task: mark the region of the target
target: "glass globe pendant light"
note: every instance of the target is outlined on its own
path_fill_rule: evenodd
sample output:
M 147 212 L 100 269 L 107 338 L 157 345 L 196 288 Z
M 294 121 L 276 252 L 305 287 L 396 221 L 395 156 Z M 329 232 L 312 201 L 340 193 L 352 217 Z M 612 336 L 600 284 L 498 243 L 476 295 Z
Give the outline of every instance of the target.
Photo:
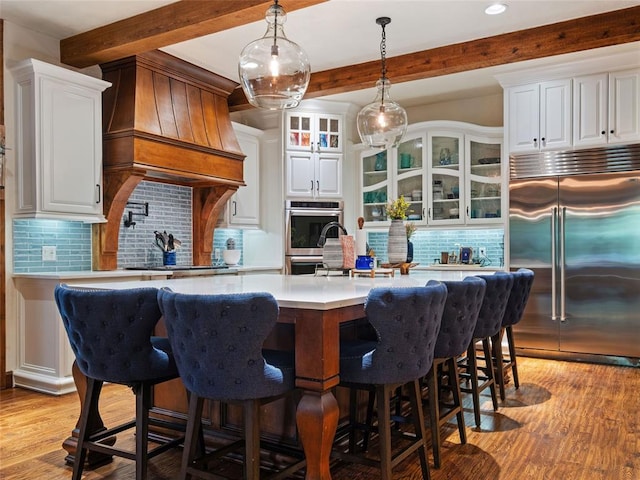
M 304 96 L 310 80 L 310 65 L 306 52 L 295 43 L 286 38 L 283 29 L 283 25 L 286 20 L 286 13 L 276 0 L 273 5 L 266 11 L 267 30 L 264 36 L 248 44 L 242 51 L 239 59 L 238 70 L 242 87 L 250 104 L 256 107 L 272 110 L 277 110 L 296 107 Z
M 382 26 L 382 38 L 380 46 L 382 69 L 382 74 L 376 85 L 378 91 L 375 100 L 361 109 L 357 116 L 357 129 L 363 143 L 370 148 L 388 149 L 399 144 L 407 129 L 407 116 L 405 110 L 389 97 L 390 82 L 386 76 L 386 43 L 385 26 L 391 22 L 390 17 L 381 17 L 376 19 L 376 23 Z

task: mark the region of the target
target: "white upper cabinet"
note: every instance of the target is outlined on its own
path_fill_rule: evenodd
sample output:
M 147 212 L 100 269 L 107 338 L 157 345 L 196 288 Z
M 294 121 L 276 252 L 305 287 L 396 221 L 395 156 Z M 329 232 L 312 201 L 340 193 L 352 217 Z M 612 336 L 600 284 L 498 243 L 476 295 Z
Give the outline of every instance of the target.
M 608 138 L 610 143 L 627 143 L 640 141 L 640 68 L 610 73 L 609 76 L 609 134 Z
M 343 131 L 344 116 L 340 114 L 294 112 L 287 112 L 286 117 L 285 133 L 287 176 L 287 197 L 310 198 L 338 198 L 342 196 Z
M 342 165 L 343 155 L 331 153 L 317 153 L 298 151 L 287 151 L 287 195 L 294 197 L 321 198 L 325 197 L 329 198 L 342 197 Z
M 299 150 L 315 152 L 343 152 L 343 116 L 338 114 L 287 112 L 286 119 L 286 150 Z
M 573 121 L 573 142 L 575 146 L 589 146 L 606 144 L 608 133 L 608 74 L 600 74 L 583 76 L 574 78 L 573 101 L 574 106 Z
M 526 154 L 544 151 L 594 147 L 618 144 L 640 143 L 640 69 L 637 52 L 625 52 L 617 54 L 540 68 L 508 72 L 495 76 L 504 88 L 505 120 L 508 154 Z
M 241 124 L 233 123 L 233 127 L 241 149 L 245 156 L 243 164 L 243 178 L 246 185 L 238 189 L 227 203 L 225 212 L 223 216 L 223 222 L 217 226 L 227 226 L 233 228 L 258 228 L 260 224 L 260 138 L 262 131 Z
M 33 59 L 29 59 L 20 63 L 12 70 L 16 83 L 17 147 L 17 200 L 16 218 L 44 218 L 82 221 L 91 223 L 106 222 L 103 213 L 102 170 L 102 110 L 101 92 L 109 87 L 110 83 L 69 70 Z
M 361 213 L 367 227 L 377 227 L 387 225 L 389 221 L 385 212 L 388 202 L 402 196 L 410 205 L 407 219 L 419 225 L 442 226 L 504 223 L 503 213 L 505 209 L 506 201 L 502 193 L 506 191 L 506 166 L 503 160 L 503 128 L 484 127 L 461 122 L 445 121 L 430 121 L 411 125 L 399 146 L 389 150 L 364 150 L 360 156 L 361 199 L 362 204 Z
M 511 153 L 518 153 L 542 151 L 556 149 L 571 146 L 571 79 L 566 79 L 515 86 L 508 89 L 509 147 Z
M 636 142 L 640 139 L 640 69 L 633 69 L 616 72 L 581 76 L 574 79 L 574 113 L 573 117 L 574 129 L 573 144 L 577 147 Z

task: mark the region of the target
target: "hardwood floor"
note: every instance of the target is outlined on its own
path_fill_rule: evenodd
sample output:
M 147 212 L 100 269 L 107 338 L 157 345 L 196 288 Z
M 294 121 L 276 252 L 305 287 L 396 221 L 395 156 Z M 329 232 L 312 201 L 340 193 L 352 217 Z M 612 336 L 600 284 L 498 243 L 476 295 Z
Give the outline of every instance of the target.
M 441 470 L 431 469 L 432 480 L 496 480 L 640 480 L 640 415 L 639 411 L 640 369 L 554 361 L 520 357 L 519 364 L 521 387 L 516 391 L 511 383 L 507 385 L 507 398 L 496 413 L 492 411 L 489 396 L 483 397 L 482 429 L 475 429 L 470 398 L 465 399 L 468 443 L 461 446 L 454 426 L 446 430 Z M 21 389 L 0 391 L 0 479 L 69 479 L 72 471 L 64 465 L 65 453 L 60 445 L 73 427 L 79 414 L 79 404 L 76 394 L 54 397 Z M 101 409 L 106 424 L 132 416 L 133 396 L 125 387 L 107 385 L 104 391 Z M 176 478 L 180 463 L 180 449 L 150 461 L 150 480 Z M 133 479 L 133 463 L 116 458 L 113 463 L 85 473 L 85 479 Z M 379 477 L 375 469 L 341 464 L 332 468 L 333 480 L 373 480 Z M 394 471 L 396 479 L 421 479 L 419 463 L 413 455 Z

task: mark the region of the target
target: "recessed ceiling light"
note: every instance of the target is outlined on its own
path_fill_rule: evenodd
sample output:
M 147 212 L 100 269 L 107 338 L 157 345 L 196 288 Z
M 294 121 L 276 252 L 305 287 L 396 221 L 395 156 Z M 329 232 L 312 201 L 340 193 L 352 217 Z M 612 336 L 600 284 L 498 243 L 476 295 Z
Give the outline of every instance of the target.
M 506 11 L 507 5 L 503 3 L 495 3 L 490 5 L 485 9 L 485 13 L 489 15 L 497 15 L 502 13 Z

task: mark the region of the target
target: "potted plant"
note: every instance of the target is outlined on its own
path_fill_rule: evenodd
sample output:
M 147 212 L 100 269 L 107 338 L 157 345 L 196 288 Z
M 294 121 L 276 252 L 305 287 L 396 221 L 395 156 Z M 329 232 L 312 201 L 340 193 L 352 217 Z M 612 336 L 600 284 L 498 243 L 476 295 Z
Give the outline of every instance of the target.
M 392 220 L 405 220 L 411 204 L 405 200 L 404 196 L 399 196 L 396 200 L 389 202 L 386 208 L 387 216 Z
M 407 253 L 408 247 L 406 230 L 403 222 L 407 217 L 407 213 L 411 205 L 405 200 L 403 196 L 399 196 L 396 200 L 389 202 L 386 209 L 388 218 L 392 220 L 389 228 L 388 243 L 388 261 L 392 264 L 405 263 L 407 259 Z

